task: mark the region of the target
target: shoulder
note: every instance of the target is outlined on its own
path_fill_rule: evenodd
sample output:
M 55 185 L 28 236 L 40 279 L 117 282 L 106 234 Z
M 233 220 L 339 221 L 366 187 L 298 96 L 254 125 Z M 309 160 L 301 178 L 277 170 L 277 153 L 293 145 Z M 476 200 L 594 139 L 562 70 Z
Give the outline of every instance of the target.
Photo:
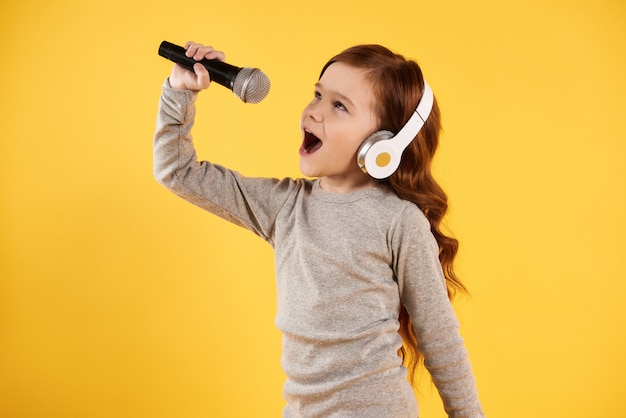
M 394 248 L 404 247 L 409 248 L 413 251 L 432 251 L 438 254 L 438 245 L 431 231 L 431 226 L 429 221 L 422 210 L 413 202 L 401 199 L 397 197 L 398 201 L 390 229 L 392 246 Z
M 379 228 L 387 231 L 388 239 L 393 243 L 399 244 L 402 241 L 421 241 L 425 238 L 429 240 L 432 235 L 429 222 L 422 210 L 413 202 L 400 198 L 389 186 L 381 185 L 370 193 L 369 198 L 362 200 L 359 209 L 359 215 L 363 218 L 371 219 Z
M 388 214 L 391 218 L 395 229 L 403 230 L 407 229 L 413 231 L 419 231 L 422 233 L 430 231 L 430 224 L 423 211 L 413 202 L 402 199 L 390 189 L 386 194 L 385 202 L 385 206 L 388 210 Z

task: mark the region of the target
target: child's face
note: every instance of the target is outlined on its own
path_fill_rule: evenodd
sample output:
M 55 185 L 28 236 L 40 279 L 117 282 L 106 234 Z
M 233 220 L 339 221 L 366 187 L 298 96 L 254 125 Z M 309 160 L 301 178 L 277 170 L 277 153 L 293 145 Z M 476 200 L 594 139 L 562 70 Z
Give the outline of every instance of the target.
M 329 66 L 315 87 L 315 96 L 302 112 L 301 121 L 303 141 L 300 150 L 300 169 L 305 176 L 314 177 L 322 177 L 322 187 L 329 189 L 333 186 L 338 190 L 347 191 L 371 184 L 373 180 L 358 167 L 356 155 L 357 151 L 363 140 L 378 129 L 378 119 L 374 112 L 375 99 L 370 83 L 366 78 L 364 71 L 337 61 Z

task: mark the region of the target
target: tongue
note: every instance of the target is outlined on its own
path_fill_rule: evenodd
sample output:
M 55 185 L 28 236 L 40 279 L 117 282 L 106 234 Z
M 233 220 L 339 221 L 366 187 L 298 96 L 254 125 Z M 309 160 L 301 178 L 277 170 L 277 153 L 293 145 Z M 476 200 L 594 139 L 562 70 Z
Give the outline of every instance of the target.
M 308 153 L 312 153 L 318 150 L 322 146 L 322 142 L 318 140 L 316 140 L 316 141 L 312 143 L 305 148 L 305 151 Z

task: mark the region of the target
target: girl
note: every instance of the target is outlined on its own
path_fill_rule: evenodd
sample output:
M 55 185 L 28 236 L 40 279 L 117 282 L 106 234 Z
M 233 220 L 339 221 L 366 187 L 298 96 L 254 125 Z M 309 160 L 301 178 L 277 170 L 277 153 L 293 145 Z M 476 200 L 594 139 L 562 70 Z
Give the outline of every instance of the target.
M 396 132 L 405 124 L 420 102 L 425 86 L 419 65 L 374 44 L 353 47 L 332 58 L 323 68 L 312 100 L 301 115 L 300 169 L 309 179 L 253 179 L 209 162 L 197 162 L 190 129 L 194 122 L 196 93 L 210 86 L 210 76 L 202 64 L 196 64 L 193 73 L 176 64 L 162 89 L 154 147 L 154 171 L 156 179 L 179 196 L 227 220 L 253 231 L 274 247 L 278 301 L 276 323 L 283 336 L 281 363 L 287 378 L 283 391 L 287 403 L 282 417 L 417 418 L 417 404 L 406 374 L 411 378 L 422 355 L 450 417 L 483 417 L 474 378 L 450 299 L 455 290 L 465 290 L 452 269 L 458 241 L 443 234 L 439 225 L 447 209 L 447 197 L 432 177 L 430 169 L 440 130 L 439 109 L 435 101 L 424 126 L 404 152 L 399 169 L 381 182 L 364 173 L 357 161 L 357 150 L 366 137 L 380 129 Z M 185 46 L 187 57 L 224 60 L 224 54 L 210 47 L 190 42 Z

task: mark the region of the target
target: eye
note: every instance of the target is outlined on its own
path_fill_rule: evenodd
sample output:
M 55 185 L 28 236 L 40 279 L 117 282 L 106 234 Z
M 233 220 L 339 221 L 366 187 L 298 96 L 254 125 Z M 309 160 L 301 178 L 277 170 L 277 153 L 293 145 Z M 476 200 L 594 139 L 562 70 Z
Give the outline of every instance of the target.
M 347 111 L 347 108 L 340 102 L 338 101 L 334 103 L 334 107 L 342 111 Z
M 320 92 L 319 91 L 315 91 L 314 95 L 315 99 L 316 99 L 320 100 L 322 96 Z

